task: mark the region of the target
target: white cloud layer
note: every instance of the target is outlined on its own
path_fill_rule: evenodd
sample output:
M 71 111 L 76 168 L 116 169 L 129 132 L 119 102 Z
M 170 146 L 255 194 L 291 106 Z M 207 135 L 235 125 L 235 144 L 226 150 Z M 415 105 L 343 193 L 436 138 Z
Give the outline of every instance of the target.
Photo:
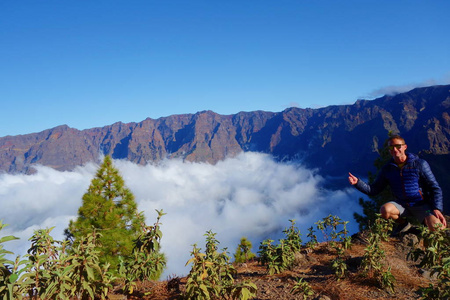
M 445 85 L 450 83 L 450 73 L 446 73 L 442 78 L 438 79 L 433 79 L 423 80 L 422 82 L 418 82 L 402 85 L 394 85 L 382 87 L 373 91 L 369 93 L 367 97 L 370 98 L 383 97 L 381 96 L 387 95 L 392 96 L 401 93 L 407 92 L 415 88 L 425 87 L 429 86 L 438 85 Z M 365 98 L 364 96 L 359 98 Z
M 293 163 L 277 163 L 270 156 L 256 153 L 245 153 L 213 165 L 202 163 L 183 162 L 179 160 L 167 160 L 157 165 L 140 166 L 126 161 L 114 161 L 115 165 L 124 179 L 126 184 L 134 194 L 140 210 L 145 212 L 147 224 L 154 224 L 157 214 L 155 209 L 163 209 L 166 214 L 162 219 L 162 249 L 168 260 L 168 266 L 164 276 L 173 275 L 186 275 L 189 271 L 189 267 L 185 267 L 194 243 L 204 250 L 206 230 L 215 231 L 221 249 L 227 247 L 232 256 L 241 237 L 245 236 L 253 242 L 253 252 L 257 252 L 260 241 L 269 238 L 276 240 L 282 237 L 282 230 L 290 225 L 289 220 L 294 218 L 306 241 L 307 229 L 320 219 L 330 214 L 337 215 L 342 219 L 350 221 L 349 228 L 351 232 L 356 232 L 357 226 L 352 217 L 353 213 L 360 210 L 357 200 L 359 196 L 354 190 L 345 187 L 340 191 L 330 191 L 320 188 L 324 179 L 313 172 Z M 63 232 L 71 218 L 75 218 L 82 198 L 95 174 L 97 166 L 91 164 L 71 172 L 59 172 L 47 167 L 38 167 L 36 175 L 0 175 L 0 219 L 10 225 L 0 232 L 0 236 L 13 235 L 19 237 L 20 241 L 12 241 L 5 244 L 5 248 L 23 256 L 30 245 L 28 240 L 36 229 L 53 227 L 52 236 L 60 241 L 64 238 Z

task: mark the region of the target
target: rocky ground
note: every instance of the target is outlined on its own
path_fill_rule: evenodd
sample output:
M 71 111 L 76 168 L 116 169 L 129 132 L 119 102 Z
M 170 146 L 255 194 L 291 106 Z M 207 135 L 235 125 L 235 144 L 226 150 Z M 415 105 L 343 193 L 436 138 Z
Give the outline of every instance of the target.
M 336 256 L 335 252 L 325 243 L 320 244 L 314 251 L 308 252 L 306 250 L 297 257 L 297 266 L 291 270 L 275 275 L 269 275 L 265 267 L 254 261 L 236 266 L 238 273 L 236 280 L 247 280 L 256 284 L 258 288 L 257 297 L 253 299 L 262 300 L 275 299 L 279 300 L 290 299 L 303 299 L 303 294 L 293 295 L 291 290 L 299 278 L 303 278 L 313 289 L 314 295 L 306 299 L 328 300 L 347 299 L 420 299 L 419 288 L 427 286 L 434 280 L 428 271 L 420 269 L 414 261 L 408 259 L 411 243 L 417 242 L 417 237 L 413 234 L 407 234 L 400 238 L 391 238 L 389 242 L 383 242 L 386 258 L 383 263 L 390 268 L 396 280 L 394 292 L 383 290 L 375 280 L 362 276 L 359 267 L 366 247 L 364 234 L 358 234 L 353 237 L 353 246 L 346 254 L 346 262 L 348 266 L 348 274 L 345 279 L 337 280 L 331 268 L 331 262 Z M 168 278 L 167 280 L 155 282 L 143 282 L 138 285 L 137 290 L 132 296 L 124 296 L 119 285 L 110 295 L 109 299 L 181 299 L 185 286 L 186 278 Z

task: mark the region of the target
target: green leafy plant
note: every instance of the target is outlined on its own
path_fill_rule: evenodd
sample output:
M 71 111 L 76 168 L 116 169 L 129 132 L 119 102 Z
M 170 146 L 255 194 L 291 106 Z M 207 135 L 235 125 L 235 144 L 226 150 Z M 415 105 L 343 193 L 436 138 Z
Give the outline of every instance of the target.
M 160 229 L 160 218 L 164 215 L 163 210 L 155 210 L 158 214 L 156 222 L 153 226 L 146 226 L 144 222 L 141 225 L 142 231 L 134 242 L 133 255 L 129 257 L 120 257 L 119 272 L 120 276 L 125 279 L 125 285 L 124 289 L 127 293 L 132 294 L 138 280 L 142 281 L 146 279 L 153 280 L 158 280 L 166 265 L 166 259 L 163 253 L 160 253 L 162 233 Z
M 191 298 L 199 299 L 220 298 L 226 290 L 224 289 L 234 281 L 232 276 L 235 272 L 235 270 L 229 262 L 229 258 L 225 251 L 221 253 L 217 252 L 219 242 L 215 238 L 215 233 L 209 231 L 205 234 L 206 238 L 206 248 L 205 253 L 200 253 L 200 250 L 195 245 L 192 254 L 193 257 L 186 264 L 194 264 L 188 276 L 186 287 L 186 299 L 193 299 Z
M 324 239 L 333 249 L 337 242 L 342 242 L 344 248 L 348 249 L 351 245 L 350 241 L 352 240 L 347 236 L 348 232 L 346 225 L 350 222 L 341 220 L 338 216 L 333 216 L 331 214 L 315 223 L 317 227 L 323 234 Z
M 388 267 L 388 269 L 382 272 L 380 276 L 379 282 L 380 282 L 382 288 L 387 290 L 393 292 L 395 288 L 396 279 L 392 273 L 391 272 L 391 267 Z
M 23 289 L 28 289 L 28 293 L 31 297 L 39 299 L 70 299 L 74 297 L 78 299 L 91 299 L 98 298 L 105 299 L 112 285 L 114 278 L 108 271 L 109 265 L 100 266 L 98 255 L 98 250 L 96 250 L 99 234 L 95 232 L 83 238 L 77 246 L 71 249 L 70 255 L 66 251 L 66 246 L 67 242 L 62 243 L 54 240 L 49 234 L 51 230 L 37 230 L 31 239 L 32 243 L 29 253 L 30 265 L 31 267 L 24 276 Z
M 93 299 L 100 294 L 101 299 L 105 299 L 109 290 L 112 286 L 112 282 L 114 278 L 109 272 L 108 274 L 109 265 L 107 264 L 101 266 L 100 263 L 98 245 L 98 239 L 101 235 L 94 231 L 94 232 L 81 239 L 80 242 L 64 260 L 66 265 L 71 267 L 67 269 L 67 275 L 71 280 L 71 295 L 73 295 L 79 299 Z
M 4 287 L 2 275 L 0 289 L 2 299 L 22 299 L 26 294 L 31 299 L 70 299 L 74 298 L 81 299 L 88 299 L 101 298 L 105 300 L 113 279 L 106 264 L 102 269 L 99 265 L 98 253 L 95 249 L 97 234 L 88 235 L 78 246 L 73 249 L 70 256 L 65 250 L 67 243 L 54 240 L 50 234 L 53 228 L 36 230 L 30 239 L 31 245 L 26 256 L 27 260 L 21 260 L 18 256 L 12 267 L 6 267 L 6 271 L 1 274 L 9 274 L 9 283 Z M 0 239 L 0 243 L 7 240 L 11 240 L 11 236 Z
M 283 232 L 285 236 L 284 240 L 286 244 L 288 244 L 292 251 L 300 251 L 302 246 L 301 232 L 300 231 L 295 225 L 297 220 L 293 219 L 289 219 L 290 223 L 291 223 L 290 227 L 284 229 Z
M 14 262 L 10 269 L 9 267 L 10 273 L 9 278 L 6 279 L 4 276 L 0 275 L 0 295 L 1 299 L 7 300 L 12 299 L 22 299 L 25 293 L 21 290 L 22 284 L 22 278 L 23 274 L 26 270 L 26 268 L 21 266 L 25 265 L 29 262 L 26 260 L 21 260 L 21 256 L 17 256 Z
M 308 232 L 307 236 L 309 239 L 310 240 L 306 243 L 306 247 L 311 250 L 314 250 L 315 248 L 318 244 L 317 235 L 316 237 L 315 231 L 313 226 L 312 226 L 308 228 Z
M 195 244 L 191 253 L 192 258 L 185 264 L 187 265 L 192 263 L 192 267 L 190 272 L 187 278 L 186 286 L 185 299 L 211 299 L 211 291 L 214 296 L 215 291 L 213 287 L 210 286 L 210 281 L 208 278 L 208 272 L 213 264 L 212 262 L 206 260 L 206 254 L 200 252 L 201 250 Z
M 420 226 L 420 238 L 423 239 L 424 249 L 418 248 L 412 250 L 409 255 L 416 261 L 420 260 L 419 266 L 422 268 L 426 268 L 431 269 L 431 273 L 437 275 L 437 283 L 428 285 L 428 287 L 419 289 L 425 299 L 450 299 L 450 239 L 449 230 L 446 228 L 440 228 L 438 223 L 436 226 L 436 230 L 432 231 L 425 226 Z
M 450 299 L 450 257 L 446 257 L 442 259 L 442 265 L 434 266 L 433 269 L 433 274 L 437 274 L 438 281 L 434 284 L 430 284 L 427 288 L 421 288 L 420 291 L 422 294 L 422 299 Z
M 230 257 L 227 254 L 225 249 L 221 252 L 217 252 L 219 243 L 215 237 L 215 233 L 209 231 L 205 234 L 206 238 L 206 248 L 205 253 L 200 253 L 201 249 L 194 245 L 191 254 L 192 258 L 185 265 L 193 264 L 191 270 L 187 277 L 185 299 L 249 299 L 256 296 L 257 286 L 250 282 L 244 282 L 236 284 L 233 277 L 236 272 L 230 261 Z
M 261 242 L 258 252 L 260 256 L 260 260 L 259 260 L 262 265 L 266 265 L 269 275 L 278 274 L 285 270 L 287 267 L 283 262 L 283 256 L 285 257 L 287 255 L 282 253 L 286 248 L 281 245 L 283 244 L 277 245 L 273 245 L 273 240 L 268 239 Z
M 331 214 L 315 223 L 317 227 L 317 229 L 321 231 L 326 242 L 327 242 L 327 246 L 335 251 L 337 256 L 331 263 L 331 266 L 334 272 L 337 279 L 339 280 L 345 277 L 347 272 L 347 265 L 344 258 L 346 252 L 351 246 L 351 237 L 348 236 L 347 224 L 350 222 L 344 221 L 337 216 L 330 215 Z M 310 235 L 313 239 L 312 240 L 312 245 L 315 245 L 317 242 L 317 237 L 313 234 L 313 230 L 314 229 L 310 228 Z
M 315 293 L 311 286 L 310 286 L 308 282 L 304 281 L 303 282 L 303 278 L 299 278 L 296 283 L 293 287 L 290 292 L 294 295 L 298 295 L 301 294 L 303 299 L 305 300 L 314 295 Z
M 302 241 L 300 231 L 295 226 L 295 220 L 288 220 L 291 222 L 291 226 L 283 231 L 285 238 L 280 240 L 278 245 L 271 244 L 275 241 L 269 239 L 262 241 L 259 248 L 260 263 L 267 266 L 268 273 L 271 275 L 280 273 L 285 270 L 290 269 L 294 266 L 295 258 L 295 253 L 300 251 Z
M 73 266 L 67 263 L 67 259 L 68 257 L 65 251 L 65 243 L 61 246 L 61 250 L 59 253 L 59 266 L 50 270 L 50 278 L 46 287 L 43 294 L 43 299 L 69 299 L 72 295 L 73 279 L 71 273 Z
M 390 268 L 387 269 L 383 263 L 385 256 L 385 252 L 382 246 L 382 240 L 386 237 L 386 233 L 392 231 L 393 221 L 391 220 L 386 220 L 378 216 L 373 225 L 370 229 L 368 237 L 368 244 L 365 251 L 361 265 L 362 275 L 372 277 L 376 279 L 382 288 L 389 290 L 390 292 L 394 292 L 395 282 L 396 280 L 390 271 Z
M 228 295 L 230 299 L 237 300 L 247 300 L 256 297 L 257 290 L 257 286 L 253 282 L 245 281 L 230 286 L 226 288 L 227 290 L 226 294 Z
M 337 279 L 339 280 L 345 277 L 347 272 L 347 265 L 343 257 L 345 252 L 344 251 L 342 248 L 338 248 L 338 254 L 336 258 L 332 261 L 332 268 L 334 272 Z
M 14 254 L 4 248 L 3 243 L 10 241 L 19 239 L 13 236 L 5 236 L 0 238 L 0 298 L 5 300 L 20 299 L 22 298 L 19 289 L 18 280 L 23 269 L 18 268 L 27 262 L 21 261 L 19 256 L 14 262 L 6 258 L 6 255 Z M 0 219 L 0 231 L 7 226 Z
M 40 229 L 35 231 L 33 235 L 29 240 L 31 243 L 27 256 L 30 263 L 27 265 L 26 274 L 25 273 L 22 289 L 27 289 L 27 293 L 31 298 L 42 297 L 44 294 L 48 286 L 51 279 L 51 272 L 55 270 L 58 266 L 58 248 L 59 241 L 55 241 L 50 234 L 53 228 L 48 228 L 46 229 Z

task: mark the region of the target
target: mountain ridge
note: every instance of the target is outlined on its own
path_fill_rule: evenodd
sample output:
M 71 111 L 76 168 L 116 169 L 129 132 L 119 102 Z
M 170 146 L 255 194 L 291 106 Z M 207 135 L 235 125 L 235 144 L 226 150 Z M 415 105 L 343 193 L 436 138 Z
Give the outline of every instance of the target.
M 8 173 L 32 173 L 35 165 L 42 165 L 65 171 L 90 162 L 99 162 L 100 156 L 108 154 L 115 159 L 124 159 L 143 165 L 168 158 L 180 158 L 188 161 L 214 163 L 245 151 L 253 151 L 271 154 L 278 160 L 299 160 L 307 167 L 317 169 L 322 176 L 343 178 L 348 170 L 365 177 L 368 171 L 374 171 L 373 162 L 377 156 L 377 152 L 390 132 L 400 133 L 406 139 L 410 151 L 429 157 L 436 168 L 449 165 L 450 133 L 450 84 L 419 88 L 395 95 L 388 95 L 372 100 L 361 99 L 350 105 L 334 105 L 316 109 L 291 107 L 279 112 L 255 111 L 224 115 L 207 110 L 191 114 L 182 114 L 128 123 L 117 122 L 110 125 L 81 130 L 62 125 L 36 133 L 23 135 L 0 137 L 0 171 Z M 444 177 L 446 172 L 440 172 Z

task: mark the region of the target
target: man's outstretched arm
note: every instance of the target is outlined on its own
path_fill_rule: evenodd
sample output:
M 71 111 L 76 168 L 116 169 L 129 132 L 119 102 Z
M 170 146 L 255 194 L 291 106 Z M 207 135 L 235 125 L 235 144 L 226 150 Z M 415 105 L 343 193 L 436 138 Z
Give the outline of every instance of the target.
M 368 184 L 351 173 L 349 171 L 349 178 L 348 176 L 349 183 L 361 192 L 365 194 L 370 196 L 374 196 L 378 194 L 386 187 L 387 183 L 386 179 L 382 176 L 379 175 L 376 179 L 373 184 Z

